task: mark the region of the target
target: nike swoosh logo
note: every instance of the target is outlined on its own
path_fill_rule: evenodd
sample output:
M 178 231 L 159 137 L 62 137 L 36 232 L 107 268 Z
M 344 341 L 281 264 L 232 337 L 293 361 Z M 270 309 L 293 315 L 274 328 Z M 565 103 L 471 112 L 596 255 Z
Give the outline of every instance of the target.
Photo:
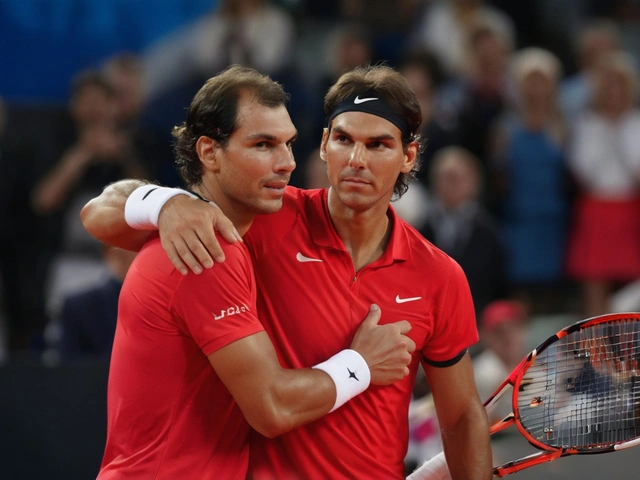
M 399 295 L 397 295 L 395 301 L 399 304 L 415 301 L 419 300 L 423 297 L 416 297 L 400 298 Z
M 378 98 L 359 98 L 359 96 L 355 96 L 357 97 L 354 100 L 354 104 L 359 104 L 371 101 L 378 100 Z
M 142 200 L 146 199 L 148 195 L 157 189 L 157 188 L 157 187 L 150 190 L 143 196 Z
M 312 258 L 305 256 L 300 252 L 298 252 L 296 256 L 296 258 L 299 262 L 303 263 L 310 262 L 323 262 L 323 260 L 315 258 Z

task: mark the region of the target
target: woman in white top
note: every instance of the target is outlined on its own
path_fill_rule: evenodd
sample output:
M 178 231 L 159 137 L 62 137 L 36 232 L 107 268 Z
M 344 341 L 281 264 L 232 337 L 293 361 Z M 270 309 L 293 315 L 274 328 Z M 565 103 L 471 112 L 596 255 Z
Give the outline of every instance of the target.
M 637 107 L 637 77 L 631 58 L 622 53 L 613 53 L 604 58 L 598 66 L 591 107 L 576 123 L 570 163 L 570 167 L 581 189 L 581 196 L 577 203 L 568 252 L 568 271 L 572 277 L 582 282 L 586 314 L 590 316 L 606 313 L 609 309 L 609 296 L 613 287 L 640 277 L 640 111 Z

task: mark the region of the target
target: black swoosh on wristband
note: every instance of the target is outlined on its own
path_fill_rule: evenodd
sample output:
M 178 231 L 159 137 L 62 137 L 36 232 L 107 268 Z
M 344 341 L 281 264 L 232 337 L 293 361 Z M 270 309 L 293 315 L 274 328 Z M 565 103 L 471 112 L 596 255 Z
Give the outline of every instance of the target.
M 154 188 L 150 190 L 143 196 L 142 201 L 146 199 L 148 195 L 157 189 L 159 187 L 155 187 L 157 188 Z

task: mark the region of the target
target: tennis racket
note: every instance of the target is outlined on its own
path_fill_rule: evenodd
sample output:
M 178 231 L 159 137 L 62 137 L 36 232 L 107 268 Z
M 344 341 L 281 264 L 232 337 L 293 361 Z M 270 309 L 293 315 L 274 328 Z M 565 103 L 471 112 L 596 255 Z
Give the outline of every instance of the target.
M 522 436 L 534 447 L 541 451 L 523 458 L 508 462 L 493 469 L 494 476 L 502 477 L 536 465 L 569 455 L 605 453 L 629 448 L 640 444 L 640 313 L 618 313 L 586 319 L 564 328 L 530 352 L 484 404 L 489 410 L 501 396 L 512 387 L 512 413 L 490 427 L 490 433 L 494 434 L 514 424 Z M 407 478 L 411 480 L 438 480 L 450 478 L 445 459 L 442 453 L 420 467 Z

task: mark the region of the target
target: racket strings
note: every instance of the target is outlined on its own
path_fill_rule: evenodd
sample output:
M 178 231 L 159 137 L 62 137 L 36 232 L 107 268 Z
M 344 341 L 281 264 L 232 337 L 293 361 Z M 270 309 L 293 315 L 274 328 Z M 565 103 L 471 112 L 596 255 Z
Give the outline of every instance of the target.
M 550 446 L 589 449 L 605 448 L 640 436 L 640 344 L 640 321 L 619 320 L 587 327 L 571 333 L 553 343 L 536 357 L 534 362 L 525 373 L 518 387 L 517 406 L 520 424 L 537 440 Z

